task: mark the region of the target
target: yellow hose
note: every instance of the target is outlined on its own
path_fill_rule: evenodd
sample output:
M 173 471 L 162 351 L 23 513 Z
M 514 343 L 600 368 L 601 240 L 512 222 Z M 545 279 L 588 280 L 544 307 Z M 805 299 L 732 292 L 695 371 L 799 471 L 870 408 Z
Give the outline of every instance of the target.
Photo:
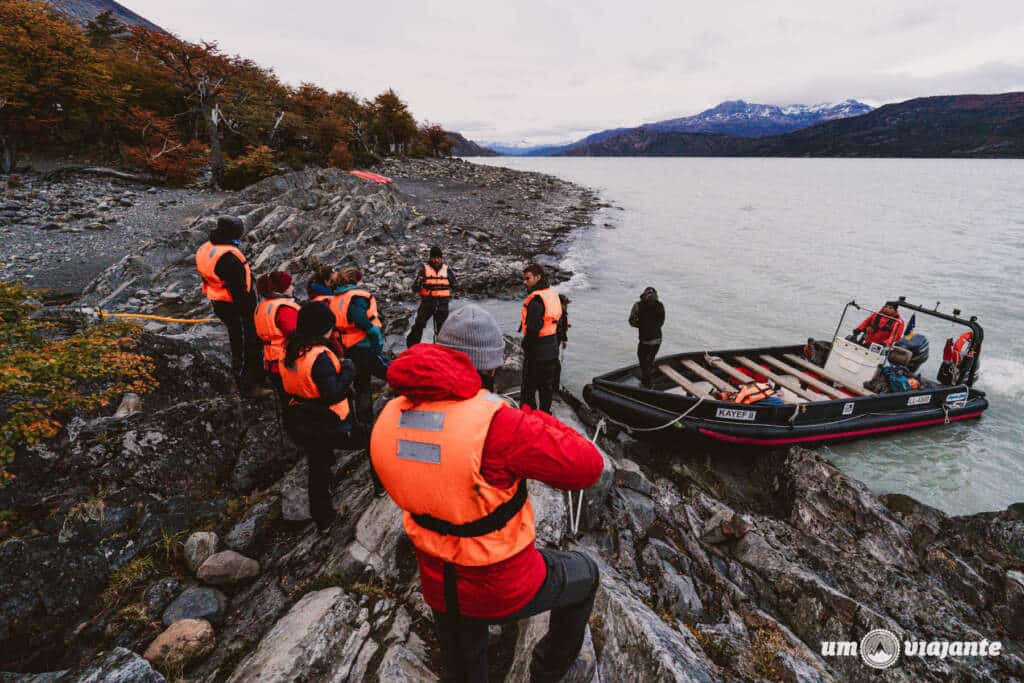
M 144 319 L 170 323 L 183 324 L 193 324 L 216 323 L 221 321 L 217 318 L 187 319 L 172 318 L 147 314 L 115 313 L 107 312 L 101 309 L 96 309 L 99 315 L 103 318 L 109 317 L 131 319 Z

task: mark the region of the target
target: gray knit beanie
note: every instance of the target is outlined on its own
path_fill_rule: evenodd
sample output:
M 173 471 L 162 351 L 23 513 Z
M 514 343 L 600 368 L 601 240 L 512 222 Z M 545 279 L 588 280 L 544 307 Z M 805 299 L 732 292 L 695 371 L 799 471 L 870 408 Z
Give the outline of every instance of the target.
M 500 328 L 492 315 L 482 308 L 474 304 L 466 304 L 453 312 L 447 319 L 437 336 L 435 343 L 460 351 L 469 356 L 475 368 L 480 372 L 500 368 L 504 362 L 505 341 Z

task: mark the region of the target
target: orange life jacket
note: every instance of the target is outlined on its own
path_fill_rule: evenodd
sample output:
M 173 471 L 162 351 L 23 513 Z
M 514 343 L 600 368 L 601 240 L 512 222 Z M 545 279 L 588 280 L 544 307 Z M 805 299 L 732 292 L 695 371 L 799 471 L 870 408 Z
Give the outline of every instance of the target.
M 540 296 L 543 300 L 545 309 L 544 318 L 544 323 L 538 335 L 540 338 L 557 334 L 557 325 L 563 314 L 561 301 L 556 291 L 550 287 L 532 292 L 524 300 L 522 308 L 520 330 L 525 334 L 528 306 L 535 297 Z
M 968 352 L 973 339 L 973 332 L 969 331 L 964 333 L 953 344 L 951 338 L 947 343 L 947 348 L 944 354 L 944 360 L 959 365 L 963 359 L 965 352 Z
M 443 264 L 440 270 L 436 270 L 428 263 L 424 263 L 424 276 L 423 285 L 419 291 L 420 296 L 425 297 L 430 297 L 447 298 L 451 295 L 447 264 Z
M 329 305 L 336 318 L 336 329 L 340 335 L 341 344 L 346 349 L 351 348 L 367 337 L 367 333 L 348 320 L 348 311 L 352 298 L 356 296 L 364 297 L 369 299 L 369 304 L 367 312 L 367 316 L 371 323 L 381 329 L 376 300 L 368 291 L 357 289 L 350 289 L 341 294 L 334 295 L 330 298 Z
M 235 255 L 243 265 L 245 271 L 246 281 L 245 287 L 247 292 L 252 291 L 252 280 L 250 268 L 245 257 L 239 249 L 232 245 L 214 244 L 208 240 L 196 251 L 196 267 L 202 279 L 202 292 L 209 299 L 215 301 L 233 302 L 233 298 L 225 283 L 216 275 L 215 270 L 218 262 L 224 255 L 230 253 Z
M 903 335 L 904 322 L 899 316 L 889 317 L 875 312 L 862 322 L 857 329 L 865 332 L 864 343 L 869 344 L 876 343 L 886 346 L 891 346 Z
M 733 401 L 740 404 L 751 404 L 765 399 L 775 394 L 775 390 L 768 383 L 758 382 L 753 382 L 742 385 Z
M 388 493 L 403 512 L 403 527 L 416 548 L 443 561 L 464 566 L 485 566 L 500 562 L 516 554 L 535 540 L 534 515 L 523 479 L 508 489 L 495 488 L 480 473 L 483 449 L 493 415 L 505 405 L 499 397 L 481 389 L 475 397 L 465 400 L 449 400 L 414 403 L 405 397 L 395 398 L 386 405 L 377 419 L 370 439 L 370 452 L 373 466 Z
M 295 368 L 290 368 L 283 362 L 279 364 L 280 374 L 284 390 L 291 398 L 290 405 L 295 405 L 320 398 L 320 392 L 313 379 L 312 372 L 315 362 L 322 353 L 327 353 L 337 373 L 341 371 L 341 364 L 336 355 L 325 345 L 317 345 L 312 347 L 305 353 L 295 360 Z M 348 399 L 344 399 L 327 407 L 343 421 L 347 420 L 350 412 L 350 408 Z
M 284 358 L 286 337 L 276 323 L 276 316 L 280 308 L 284 306 L 298 310 L 300 306 L 289 298 L 273 298 L 263 300 L 258 306 L 254 315 L 254 322 L 256 333 L 264 342 L 264 359 L 268 362 L 280 361 Z

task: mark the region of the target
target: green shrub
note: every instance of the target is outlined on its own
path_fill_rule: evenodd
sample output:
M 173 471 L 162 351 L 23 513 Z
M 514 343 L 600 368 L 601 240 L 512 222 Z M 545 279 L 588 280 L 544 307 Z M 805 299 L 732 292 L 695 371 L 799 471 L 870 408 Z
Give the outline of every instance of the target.
M 34 320 L 28 316 L 39 306 L 30 299 L 31 292 L 18 283 L 0 281 L 0 486 L 11 483 L 15 476 L 5 469 L 13 462 L 15 447 L 34 444 L 57 435 L 61 427 L 61 420 L 75 411 L 91 411 L 109 405 L 127 392 L 146 393 L 158 386 L 154 376 L 155 364 L 148 356 L 135 352 L 142 327 L 129 323 L 119 322 L 89 327 L 68 337 L 54 339 L 57 323 Z

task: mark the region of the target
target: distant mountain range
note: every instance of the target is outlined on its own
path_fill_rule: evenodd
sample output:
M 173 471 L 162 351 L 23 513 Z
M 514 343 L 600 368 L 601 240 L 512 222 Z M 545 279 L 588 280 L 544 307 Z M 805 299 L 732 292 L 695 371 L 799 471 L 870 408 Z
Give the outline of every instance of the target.
M 577 150 L 586 149 L 610 139 L 623 136 L 644 138 L 659 132 L 714 133 L 742 137 L 760 137 L 796 131 L 826 121 L 861 115 L 871 111 L 873 107 L 851 99 L 837 104 L 795 105 L 780 106 L 745 102 L 741 100 L 727 101 L 693 116 L 671 119 L 634 127 L 604 130 L 568 144 L 525 147 L 492 145 L 493 149 L 500 154 L 516 156 L 547 156 L 572 154 Z
M 578 143 L 558 153 L 573 156 L 800 156 L 825 157 L 1024 157 L 1024 92 L 995 95 L 970 95 L 927 97 L 884 106 L 862 115 L 830 120 L 786 134 L 754 138 L 712 133 L 691 133 L 642 127 L 593 141 Z
M 138 25 L 153 31 L 164 32 L 162 28 L 118 3 L 111 0 L 47 0 L 60 13 L 83 25 L 105 11 L 111 11 L 113 17 L 129 26 Z
M 478 144 L 466 138 L 458 132 L 446 131 L 447 138 L 455 144 L 451 151 L 452 155 L 458 157 L 481 156 L 498 156 L 498 152 Z

